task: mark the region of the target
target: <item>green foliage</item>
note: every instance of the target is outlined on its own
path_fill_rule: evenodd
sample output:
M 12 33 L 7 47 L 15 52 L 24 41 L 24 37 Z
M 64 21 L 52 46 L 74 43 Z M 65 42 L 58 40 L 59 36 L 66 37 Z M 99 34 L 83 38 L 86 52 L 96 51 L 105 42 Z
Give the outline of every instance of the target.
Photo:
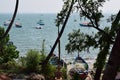
M 66 49 L 68 52 L 69 53 L 76 51 L 80 52 L 83 48 L 84 44 L 85 43 L 83 43 L 85 38 L 83 33 L 80 33 L 80 29 L 78 30 L 73 30 L 73 32 L 68 34 L 69 38 L 68 37 L 69 42 L 66 46 Z
M 41 73 L 45 75 L 43 76 L 45 76 L 47 80 L 52 80 L 53 79 L 55 74 L 54 74 L 56 70 L 56 67 L 52 65 L 51 66 L 48 62 L 48 64 L 45 65 L 47 66 L 42 66 L 43 68 L 41 69 L 43 69 Z
M 98 30 L 98 32 L 96 34 L 92 35 L 80 33 L 78 33 L 83 35 L 79 35 L 80 37 L 78 38 L 82 40 L 81 41 L 82 44 L 77 43 L 78 41 L 77 36 L 73 34 L 76 34 L 74 33 L 70 33 L 68 38 L 69 42 L 66 46 L 66 50 L 67 48 L 68 52 L 72 52 L 78 50 L 78 52 L 81 51 L 85 50 L 89 50 L 90 47 L 97 48 L 99 48 L 100 52 L 98 52 L 98 56 L 96 60 L 95 66 L 96 68 L 100 68 L 102 70 L 105 64 L 106 58 L 107 55 L 109 54 L 110 46 L 114 44 L 113 43 L 115 39 L 117 32 L 119 28 L 119 22 L 118 20 L 120 19 L 116 19 L 116 21 L 112 23 L 111 29 L 111 31 L 109 27 L 106 27 L 102 30 L 99 25 L 100 25 L 99 22 L 102 17 L 103 17 L 102 13 L 100 9 L 105 1 L 106 0 L 76 0 L 75 2 L 75 6 L 78 12 L 80 12 L 80 17 L 84 17 L 88 19 L 92 24 L 92 27 Z M 115 20 L 115 16 L 113 16 L 112 15 L 111 20 Z M 72 35 L 76 37 L 74 38 L 71 36 L 70 35 Z M 82 36 L 84 36 L 84 39 L 81 39 Z M 74 9 L 75 11 L 75 8 Z M 76 32 L 77 34 L 77 31 Z
M 9 35 L 6 36 L 6 37 L 0 40 L 0 63 L 2 64 L 3 63 L 7 63 L 8 61 L 12 61 L 13 59 L 17 59 L 19 55 L 19 53 L 16 49 L 16 45 L 15 47 L 14 45 L 9 43 Z M 0 35 L 1 37 L 4 33 L 4 28 L 1 28 L 0 26 Z
M 26 66 L 26 57 L 23 56 L 19 58 L 17 62 L 18 62 L 18 65 L 23 68 L 27 67 Z
M 61 12 L 57 14 L 57 18 L 55 22 L 56 22 L 56 26 L 59 27 L 61 23 L 62 25 L 65 19 L 69 9 L 72 1 L 70 0 L 64 0 L 64 4 L 61 11 L 59 11 Z M 74 4 L 74 3 L 73 2 L 73 4 Z
M 66 45 L 66 49 L 68 52 L 69 53 L 76 51 L 81 52 L 79 51 L 85 50 L 89 51 L 89 48 L 92 46 L 94 46 L 95 49 L 97 46 L 95 38 L 96 40 L 96 38 L 90 35 L 86 34 L 85 35 L 82 31 L 81 33 L 79 28 L 78 30 L 73 30 L 73 32 L 69 33 L 68 36 L 69 43 Z
M 81 13 L 80 14 L 80 17 L 85 17 L 85 20 L 87 18 L 92 24 L 94 27 L 99 27 L 99 26 L 98 22 L 101 20 L 99 19 L 103 17 L 102 13 L 100 9 L 101 6 L 102 8 L 102 6 L 105 1 L 104 0 L 98 1 L 100 0 L 78 0 L 76 1 L 74 6 L 75 6 L 74 10 L 76 11 L 77 8 L 77 12 Z
M 75 35 L 75 32 L 77 33 L 79 30 L 74 32 L 73 30 L 73 33 L 69 33 L 69 39 L 68 37 L 69 42 L 66 46 L 66 48 L 68 51 L 68 53 L 72 52 L 77 51 L 89 50 L 90 47 L 97 48 L 99 48 L 100 52 L 98 52 L 98 56 L 96 60 L 96 68 L 100 68 L 102 70 L 105 64 L 106 58 L 106 57 L 109 53 L 110 47 L 114 43 L 116 35 L 119 29 L 120 24 L 117 23 L 119 23 L 119 19 L 120 17 L 118 12 L 118 14 L 116 18 L 117 19 L 114 19 L 115 17 L 113 14 L 110 20 L 111 21 L 113 21 L 111 28 L 111 29 L 108 27 L 103 28 L 105 29 L 100 28 L 100 26 L 99 21 L 100 21 L 102 17 L 104 17 L 101 10 L 100 11 L 100 7 L 104 6 L 103 5 L 103 3 L 107 0 L 75 0 L 74 6 L 73 10 L 74 8 L 75 12 L 77 8 L 78 13 L 79 11 L 80 17 L 84 17 L 88 19 L 91 23 L 93 28 L 94 28 L 99 31 L 96 34 L 92 35 L 87 34 L 79 33 L 79 35 L 78 37 L 76 33 Z M 69 2 L 68 2 L 65 0 L 66 2 L 65 1 L 64 5 L 68 6 Z M 99 78 L 97 78 L 98 80 L 100 77 L 99 75 L 95 77 L 99 77 Z M 99 70 L 100 75 L 102 71 Z M 62 20 L 64 20 L 64 17 L 62 17 Z M 61 23 L 62 21 L 58 19 Z M 80 38 L 83 36 L 84 36 L 84 38 Z M 79 39 L 76 38 L 79 37 Z M 80 35 L 81 34 L 83 35 Z M 79 41 L 81 42 L 78 42 Z
M 9 40 L 9 36 L 8 34 L 5 38 L 0 40 L 0 46 L 3 47 L 6 45 Z M 0 27 L 0 37 L 3 36 L 4 32 L 4 28 Z
M 6 62 L 8 63 L 3 63 L 0 67 L 1 72 L 12 73 L 17 73 L 21 72 L 20 69 L 19 65 L 18 64 L 15 60 L 11 60 L 11 61 Z
M 21 72 L 27 73 L 25 72 L 30 73 L 35 72 L 36 73 L 40 73 L 44 75 L 47 79 L 50 79 L 54 77 L 54 73 L 56 70 L 55 66 L 48 64 L 50 63 L 46 64 L 46 66 L 39 65 L 39 63 L 41 63 L 44 59 L 45 61 L 46 55 L 44 53 L 40 53 L 41 51 L 40 52 L 36 50 L 29 50 L 26 55 L 25 57 L 20 57 L 18 63 L 20 64 L 18 65 L 22 67 L 20 68 L 24 70 Z
M 16 51 L 16 47 L 13 45 L 11 44 L 7 46 L 5 52 L 4 53 L 3 62 L 7 62 L 12 60 L 13 59 L 17 59 L 19 57 L 19 53 L 20 52 Z
M 31 50 L 27 52 L 26 57 L 26 66 L 27 72 L 30 72 L 28 73 L 33 72 L 39 72 L 40 70 L 39 71 L 40 67 L 39 65 L 41 57 L 40 56 L 39 52 L 35 50 Z
M 67 69 L 66 68 L 62 68 L 61 71 L 62 71 L 63 79 L 67 79 Z

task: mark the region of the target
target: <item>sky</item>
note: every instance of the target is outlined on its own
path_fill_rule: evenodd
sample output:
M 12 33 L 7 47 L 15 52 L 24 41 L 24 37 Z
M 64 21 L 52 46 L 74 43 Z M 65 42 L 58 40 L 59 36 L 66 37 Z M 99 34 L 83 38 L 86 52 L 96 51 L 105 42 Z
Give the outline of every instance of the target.
M 57 13 L 62 9 L 63 1 L 64 0 L 19 0 L 19 5 L 18 12 L 21 13 Z M 102 9 L 104 13 L 117 13 L 120 9 L 120 0 L 110 0 L 105 3 L 103 8 Z M 16 0 L 0 0 L 0 13 L 13 13 L 15 5 Z

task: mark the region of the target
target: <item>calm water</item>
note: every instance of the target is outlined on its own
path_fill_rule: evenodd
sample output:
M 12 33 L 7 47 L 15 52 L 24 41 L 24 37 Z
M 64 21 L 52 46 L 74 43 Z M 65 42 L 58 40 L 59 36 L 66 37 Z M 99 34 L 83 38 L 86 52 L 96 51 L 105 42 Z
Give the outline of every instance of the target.
M 18 14 L 16 19 L 15 22 L 20 22 L 22 24 L 22 28 L 16 28 L 13 23 L 13 26 L 9 34 L 10 34 L 10 41 L 13 41 L 14 43 L 14 44 L 20 52 L 21 57 L 22 56 L 25 55 L 28 50 L 31 49 L 35 49 L 40 50 L 41 48 L 43 39 L 45 39 L 45 47 L 46 53 L 49 53 L 51 48 L 49 47 L 53 45 L 55 40 L 56 40 L 57 34 L 57 27 L 55 25 L 56 14 Z M 74 15 L 76 14 L 72 15 L 71 16 L 67 24 L 64 32 L 61 38 L 61 52 L 62 57 L 66 57 L 67 51 L 65 51 L 65 45 L 67 44 L 68 40 L 67 41 L 68 37 L 69 36 L 67 36 L 69 32 L 71 32 L 74 28 L 75 30 L 77 29 L 81 29 L 81 31 L 86 33 L 91 34 L 91 32 L 95 32 L 96 30 L 92 28 L 84 28 L 79 26 L 79 23 L 84 21 L 79 19 L 79 15 Z M 2 26 L 6 28 L 8 26 L 3 26 L 4 21 L 10 20 L 10 19 L 12 15 L 10 14 L 0 14 L 0 26 Z M 99 50 L 93 50 L 91 49 L 90 53 L 86 52 L 81 52 L 81 56 L 84 57 L 92 57 L 92 58 L 96 56 L 98 51 Z M 39 25 L 37 23 L 40 19 L 43 20 L 43 21 L 45 24 L 42 29 L 36 29 L 35 27 Z M 105 17 L 101 22 L 100 24 L 103 26 L 107 25 L 111 25 L 105 22 Z M 56 54 L 58 53 L 57 48 L 56 48 L 54 52 Z M 73 56 L 73 57 L 76 55 L 70 55 L 68 56 Z M 74 20 L 77 20 L 75 23 Z

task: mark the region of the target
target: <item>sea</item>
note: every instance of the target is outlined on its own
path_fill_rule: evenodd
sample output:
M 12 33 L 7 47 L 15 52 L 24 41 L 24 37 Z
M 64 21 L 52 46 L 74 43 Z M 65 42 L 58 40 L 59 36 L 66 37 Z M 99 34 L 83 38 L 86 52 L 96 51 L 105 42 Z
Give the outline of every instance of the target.
M 11 29 L 9 33 L 10 35 L 10 41 L 12 41 L 17 48 L 17 49 L 20 53 L 20 56 L 25 56 L 27 52 L 31 49 L 34 49 L 39 51 L 43 48 L 42 47 L 43 40 L 45 40 L 44 45 L 45 43 L 45 47 L 46 55 L 48 55 L 51 49 L 51 48 L 54 44 L 56 39 L 57 39 L 58 33 L 58 28 L 56 26 L 56 22 L 55 22 L 57 14 L 51 13 L 44 13 L 34 14 L 31 13 L 27 14 L 17 14 L 17 16 Z M 74 30 L 80 29 L 81 31 L 82 32 L 92 35 L 93 31 L 95 33 L 98 31 L 94 28 L 82 27 L 79 25 L 80 23 L 88 21 L 87 19 L 83 18 L 81 19 L 79 14 L 74 13 L 76 14 L 71 14 L 66 25 L 66 27 L 60 40 L 61 40 L 61 58 L 69 58 L 74 59 L 77 55 L 77 53 L 75 52 L 68 54 L 66 50 L 65 51 L 65 46 L 68 42 L 68 34 Z M 80 52 L 80 56 L 84 58 L 96 58 L 99 51 L 99 49 L 95 49 L 91 48 L 90 51 L 91 52 L 85 51 Z M 0 14 L 0 26 L 5 28 L 6 30 L 7 28 L 7 26 L 4 26 L 4 22 L 12 19 L 12 14 L 4 13 L 6 14 Z M 106 26 L 110 26 L 110 23 L 107 23 L 106 19 L 108 18 L 109 14 L 105 14 L 105 16 L 102 20 L 101 18 L 100 25 L 101 29 L 102 29 Z M 42 20 L 45 25 L 44 26 L 43 24 L 41 29 L 36 29 L 37 25 L 38 26 L 37 22 L 40 20 Z M 22 28 L 19 28 L 15 27 L 15 23 L 18 22 L 22 24 Z M 54 54 L 58 55 L 58 47 L 56 47 L 55 51 L 54 49 Z M 62 26 L 61 24 L 60 29 Z

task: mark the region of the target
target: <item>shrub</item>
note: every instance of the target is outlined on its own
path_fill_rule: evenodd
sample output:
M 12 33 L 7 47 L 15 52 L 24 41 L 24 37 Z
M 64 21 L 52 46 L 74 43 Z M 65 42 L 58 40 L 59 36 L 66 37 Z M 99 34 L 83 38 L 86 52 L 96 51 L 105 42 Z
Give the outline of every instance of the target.
M 62 68 L 61 70 L 63 74 L 63 79 L 67 79 L 67 69 L 66 68 Z
M 32 72 L 39 72 L 40 70 L 40 64 L 39 66 L 40 60 L 40 56 L 39 51 L 33 50 L 32 50 L 28 51 L 28 53 L 26 55 L 26 66 L 27 72 L 31 73 Z
M 6 37 L 0 40 L 0 64 L 3 64 L 18 58 L 19 57 L 19 53 L 16 49 L 16 45 L 15 47 L 12 42 L 12 45 L 9 40 L 9 33 Z M 0 26 L 0 35 L 1 37 L 4 33 L 4 28 L 1 28 Z

